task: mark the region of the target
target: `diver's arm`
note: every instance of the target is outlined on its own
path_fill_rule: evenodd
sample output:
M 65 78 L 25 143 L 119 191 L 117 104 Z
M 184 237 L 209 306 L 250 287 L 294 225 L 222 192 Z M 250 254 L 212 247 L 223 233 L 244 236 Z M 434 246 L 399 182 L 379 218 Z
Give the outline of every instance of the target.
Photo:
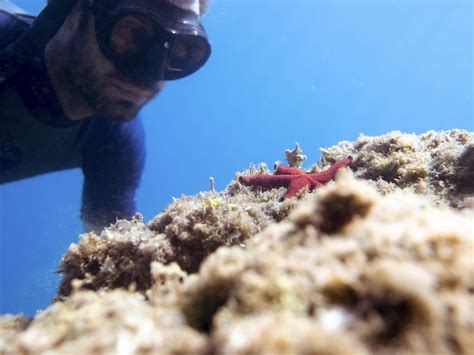
M 144 132 L 141 120 L 137 118 L 130 122 L 122 123 L 102 118 L 96 118 L 91 122 L 84 135 L 82 152 L 83 156 L 83 165 L 84 181 L 81 212 L 81 216 L 85 230 L 98 232 L 113 223 L 118 219 L 130 219 L 136 211 L 135 195 L 144 168 L 145 154 Z

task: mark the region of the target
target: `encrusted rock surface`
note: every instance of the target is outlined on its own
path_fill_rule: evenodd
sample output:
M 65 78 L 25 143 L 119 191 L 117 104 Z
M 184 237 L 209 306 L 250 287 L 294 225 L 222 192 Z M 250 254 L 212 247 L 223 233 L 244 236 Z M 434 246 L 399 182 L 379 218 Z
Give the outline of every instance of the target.
M 206 337 L 195 330 L 186 325 L 184 317 L 172 307 L 166 307 L 145 302 L 143 295 L 122 290 L 116 290 L 109 292 L 99 292 L 85 291 L 77 292 L 64 302 L 56 302 L 45 311 L 38 314 L 27 329 L 19 333 L 12 342 L 10 350 L 14 353 L 83 354 L 114 353 L 121 354 L 140 353 L 181 354 L 185 353 L 204 354 L 208 352 L 208 342 Z
M 335 146 L 328 149 L 321 149 L 324 154 L 322 162 L 328 164 L 345 157 L 350 154 L 355 158 L 351 166 L 356 177 L 375 181 L 379 191 L 386 193 L 399 189 L 403 189 L 428 196 L 437 204 L 444 203 L 456 208 L 473 207 L 474 183 L 474 133 L 463 130 L 456 130 L 438 132 L 430 131 L 422 135 L 406 134 L 396 131 L 377 137 L 369 137 L 362 135 L 354 142 L 344 141 Z
M 472 207 L 474 176 L 474 133 L 454 129 L 447 132 L 429 132 L 420 136 L 392 132 L 380 137 L 360 137 L 355 143 L 343 142 L 325 151 L 322 163 L 312 169 L 318 170 L 348 155 L 355 157 L 354 165 L 339 174 L 337 180 L 311 193 L 303 191 L 298 198 L 280 202 L 284 189 L 262 191 L 245 187 L 234 181 L 222 192 L 179 198 L 146 225 L 138 215 L 133 221 L 120 221 L 99 236 L 92 233 L 83 235 L 78 243 L 71 246 L 60 265 L 64 278 L 58 293 L 58 301 L 31 320 L 20 317 L 0 317 L 0 353 L 85 353 L 242 354 L 312 353 L 357 354 L 391 353 L 396 354 L 474 354 L 474 211 Z
M 474 216 L 472 211 L 457 213 L 450 209 L 432 207 L 429 201 L 399 192 L 383 197 L 366 184 L 341 175 L 336 184 L 320 189 L 315 197 L 292 213 L 289 220 L 270 227 L 260 234 L 243 250 L 236 247 L 221 249 L 207 258 L 198 274 L 190 276 L 184 286 L 184 311 L 191 325 L 204 331 L 211 330 L 212 340 L 232 353 L 253 353 L 265 349 L 267 338 L 256 335 L 272 334 L 272 330 L 285 332 L 280 342 L 270 336 L 268 352 L 274 346 L 273 341 L 280 345 L 282 352 L 304 352 L 308 342 L 300 343 L 295 333 L 299 323 L 304 334 L 306 328 L 322 329 L 321 338 L 316 337 L 310 351 L 323 351 L 319 346 L 326 343 L 326 351 L 335 350 L 339 353 L 349 353 L 359 348 L 361 353 L 469 353 L 474 345 L 470 335 L 474 330 L 474 315 L 473 302 L 474 272 L 472 223 Z M 282 317 L 290 319 L 282 329 L 279 321 Z M 340 343 L 326 342 L 330 337 L 338 338 Z M 348 348 L 340 349 L 340 344 L 346 344 Z M 261 324 L 262 329 L 256 328 L 256 324 Z
M 147 290 L 151 285 L 151 279 L 149 268 L 151 261 L 156 261 L 166 264 L 177 262 L 183 270 L 190 273 L 196 272 L 204 258 L 221 246 L 244 245 L 247 241 L 271 223 L 286 218 L 289 212 L 299 203 L 295 200 L 282 203 L 274 202 L 277 192 L 271 191 L 254 193 L 240 186 L 236 187 L 238 183 L 234 181 L 233 186 L 221 193 L 201 193 L 196 196 L 184 196 L 176 200 L 146 225 L 142 223 L 141 217 L 137 215 L 132 221 L 120 221 L 106 230 L 99 236 L 93 233 L 85 234 L 80 237 L 79 243 L 72 245 L 63 257 L 59 269 L 64 275 L 58 293 L 59 297 L 68 296 L 72 289 L 70 280 L 81 279 L 83 288 L 95 290 L 102 289 L 127 288 L 133 284 L 135 288 L 141 291 Z

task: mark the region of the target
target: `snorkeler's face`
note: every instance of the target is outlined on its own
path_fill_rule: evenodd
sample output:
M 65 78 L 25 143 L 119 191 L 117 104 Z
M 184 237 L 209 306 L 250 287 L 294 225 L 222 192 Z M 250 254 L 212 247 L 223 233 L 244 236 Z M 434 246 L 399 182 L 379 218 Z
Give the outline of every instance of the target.
M 64 56 L 64 70 L 66 78 L 69 82 L 95 112 L 99 116 L 125 121 L 132 119 L 140 109 L 146 103 L 158 93 L 164 84 L 163 80 L 144 86 L 134 82 L 119 72 L 112 62 L 106 59 L 99 47 L 96 38 L 93 16 L 88 11 L 81 13 L 78 26 L 72 35 Z
M 147 84 L 161 80 L 177 80 L 188 76 L 199 70 L 207 61 L 211 53 L 211 47 L 204 29 L 197 13 L 172 4 L 168 1 L 148 0 L 119 0 L 112 3 L 94 2 L 87 7 L 95 16 L 96 36 L 99 47 L 104 54 L 116 67 L 119 71 L 134 81 Z

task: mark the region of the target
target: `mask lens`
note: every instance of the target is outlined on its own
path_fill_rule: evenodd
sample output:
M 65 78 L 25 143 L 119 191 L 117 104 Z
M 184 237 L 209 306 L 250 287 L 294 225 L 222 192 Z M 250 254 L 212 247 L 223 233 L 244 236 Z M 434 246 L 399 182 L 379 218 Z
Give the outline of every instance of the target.
M 207 59 L 210 53 L 210 48 L 208 42 L 201 37 L 188 35 L 189 36 L 178 36 L 172 46 L 169 57 L 168 68 L 169 73 L 172 77 L 174 72 L 178 76 L 182 72 L 189 74 L 200 68 Z
M 115 64 L 118 70 L 139 82 L 166 80 L 176 80 L 192 74 L 204 65 L 211 53 L 211 48 L 204 31 L 198 21 L 186 23 L 185 19 L 174 19 L 173 23 L 159 22 L 163 19 L 146 14 L 122 12 L 113 16 L 107 21 L 96 20 L 97 36 L 98 42 L 105 56 Z
M 134 56 L 146 49 L 147 45 L 153 40 L 155 36 L 153 24 L 150 20 L 142 16 L 123 16 L 115 23 L 110 34 L 110 47 L 115 54 L 121 57 L 129 57 Z

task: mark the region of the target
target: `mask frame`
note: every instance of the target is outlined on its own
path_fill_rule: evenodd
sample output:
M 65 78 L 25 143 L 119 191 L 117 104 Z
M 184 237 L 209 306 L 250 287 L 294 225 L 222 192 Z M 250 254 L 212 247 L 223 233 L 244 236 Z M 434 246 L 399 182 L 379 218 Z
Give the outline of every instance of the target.
M 211 46 L 204 28 L 199 20 L 199 16 L 193 12 L 182 9 L 165 1 L 153 0 L 89 0 L 89 9 L 95 17 L 96 36 L 99 46 L 105 57 L 113 63 L 119 71 L 134 81 L 144 85 L 149 85 L 161 80 L 175 80 L 183 78 L 192 74 L 201 68 L 207 61 L 211 54 Z M 128 56 L 117 53 L 112 43 L 112 32 L 116 23 L 126 16 L 145 17 L 153 23 L 154 33 L 154 40 L 138 53 Z M 177 58 L 178 47 L 186 49 L 182 52 L 188 55 Z

